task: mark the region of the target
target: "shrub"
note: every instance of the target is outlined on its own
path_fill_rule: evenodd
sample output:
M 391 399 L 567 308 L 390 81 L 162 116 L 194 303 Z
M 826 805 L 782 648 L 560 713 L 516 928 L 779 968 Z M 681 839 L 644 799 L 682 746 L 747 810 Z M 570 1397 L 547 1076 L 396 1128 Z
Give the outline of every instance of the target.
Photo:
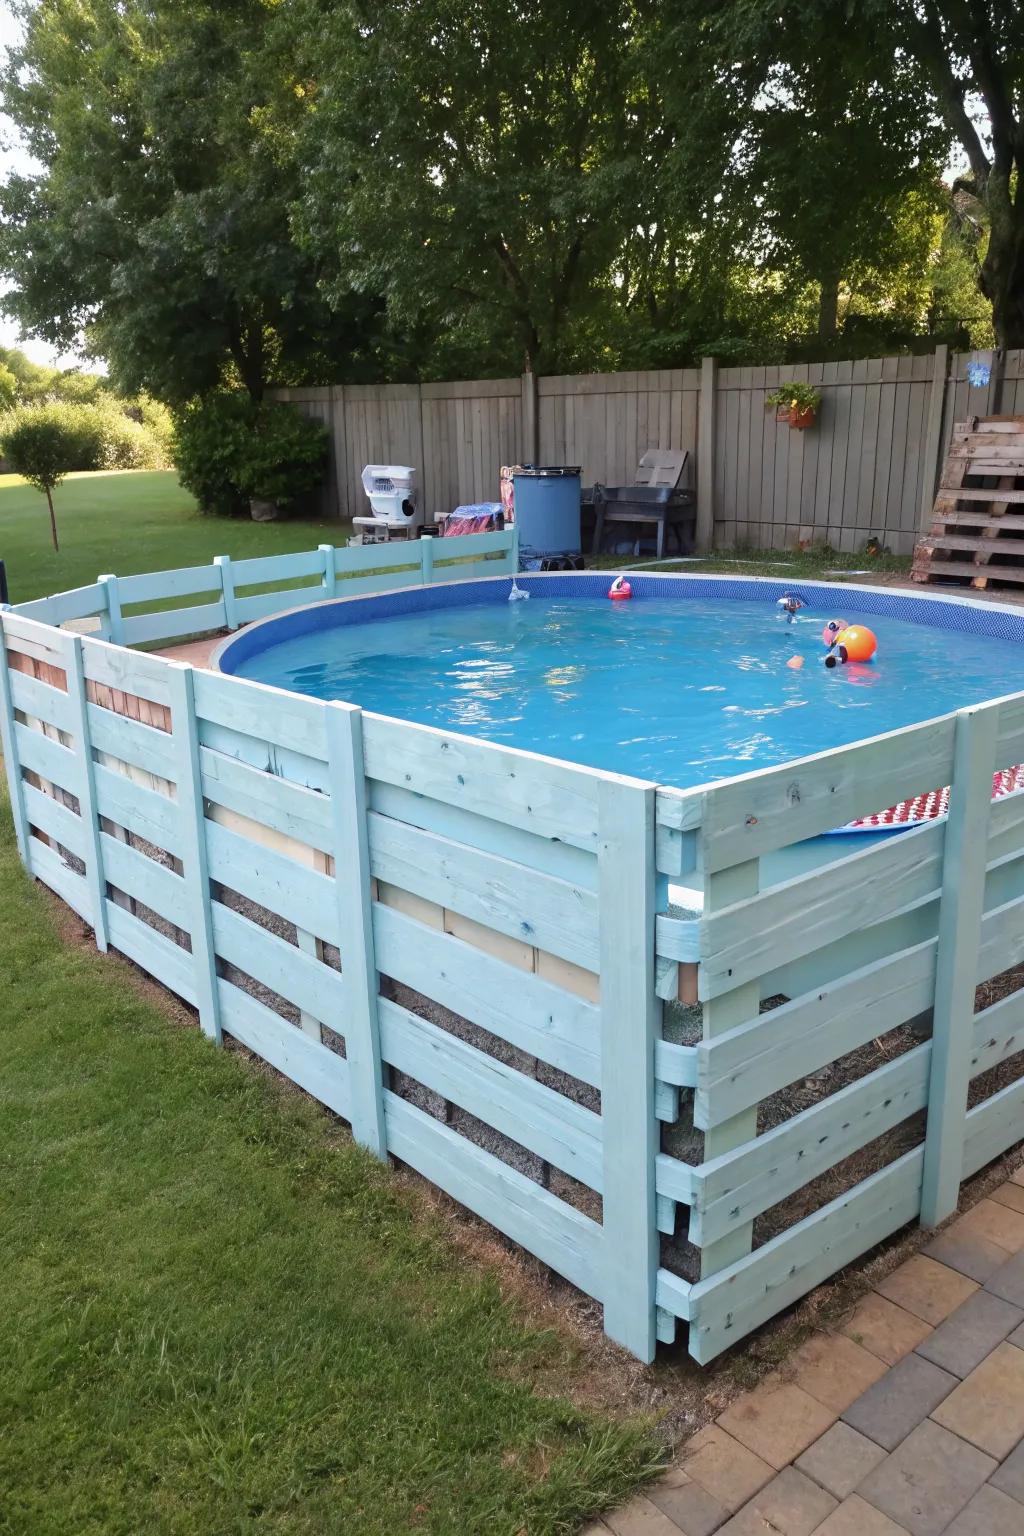
M 163 460 L 163 467 L 170 467 L 174 461 L 174 423 L 171 411 L 162 403 L 143 393 L 131 402 L 126 411 L 127 415 L 141 423 L 148 431 L 158 446 Z
M 182 484 L 193 493 L 204 511 L 226 515 L 245 515 L 252 499 L 269 499 L 285 509 L 317 486 L 323 477 L 329 439 L 322 424 L 304 417 L 286 404 L 272 402 L 255 405 L 246 395 L 225 392 L 211 395 L 191 404 L 176 419 L 175 460 Z
M 94 434 L 95 447 L 93 469 L 154 469 L 165 467 L 169 458 L 151 428 L 127 415 L 111 404 L 77 408 L 87 415 Z
M 48 504 L 52 543 L 55 551 L 59 551 L 59 545 L 52 493 L 65 474 L 67 461 L 76 446 L 64 410 L 60 406 L 40 406 L 11 411 L 0 422 L 0 450 L 12 468 L 45 496 Z
M 111 400 L 97 404 L 85 404 L 60 401 L 17 407 L 4 419 L 9 423 L 43 412 L 47 421 L 60 426 L 60 439 L 65 460 L 61 466 L 63 472 L 126 469 L 154 469 L 164 467 L 169 463 L 169 454 L 153 427 L 129 417 Z

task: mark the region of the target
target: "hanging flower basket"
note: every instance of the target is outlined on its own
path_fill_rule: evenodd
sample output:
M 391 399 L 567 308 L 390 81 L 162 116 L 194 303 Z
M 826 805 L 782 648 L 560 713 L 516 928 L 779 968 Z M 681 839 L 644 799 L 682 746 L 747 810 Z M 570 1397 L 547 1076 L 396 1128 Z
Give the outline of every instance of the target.
M 790 381 L 783 384 L 766 396 L 766 408 L 775 408 L 777 421 L 786 423 L 792 428 L 803 430 L 815 423 L 822 399 L 819 392 L 807 383 L 800 381 Z

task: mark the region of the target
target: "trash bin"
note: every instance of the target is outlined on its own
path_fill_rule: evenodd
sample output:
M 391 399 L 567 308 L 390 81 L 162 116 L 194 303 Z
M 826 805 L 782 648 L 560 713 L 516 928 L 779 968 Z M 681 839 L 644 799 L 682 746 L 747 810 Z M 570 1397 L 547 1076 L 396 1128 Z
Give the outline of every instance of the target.
M 520 562 L 526 568 L 552 556 L 579 556 L 581 547 L 580 510 L 581 492 L 579 466 L 534 466 L 515 467 L 513 476 L 515 519 L 519 532 Z

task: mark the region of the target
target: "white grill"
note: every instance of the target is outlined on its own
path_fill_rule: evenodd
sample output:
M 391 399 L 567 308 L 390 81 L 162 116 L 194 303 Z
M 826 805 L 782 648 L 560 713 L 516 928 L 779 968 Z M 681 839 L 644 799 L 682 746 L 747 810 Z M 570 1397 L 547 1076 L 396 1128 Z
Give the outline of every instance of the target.
M 397 527 L 419 526 L 423 520 L 416 469 L 411 466 L 370 464 L 363 468 L 361 479 L 375 518 Z

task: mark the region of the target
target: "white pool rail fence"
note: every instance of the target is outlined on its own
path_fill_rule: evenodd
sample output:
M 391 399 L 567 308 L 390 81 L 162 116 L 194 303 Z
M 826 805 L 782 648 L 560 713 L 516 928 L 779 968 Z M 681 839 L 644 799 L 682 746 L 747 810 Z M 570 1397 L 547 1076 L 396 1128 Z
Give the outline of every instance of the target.
M 1024 990 L 975 1012 L 975 986 L 1024 961 L 1024 794 L 991 802 L 993 770 L 1024 761 L 1024 694 L 967 709 L 860 744 L 684 793 L 266 687 L 126 648 L 224 627 L 315 599 L 512 570 L 513 538 L 502 532 L 465 541 L 488 560 L 439 570 L 441 546 L 319 551 L 114 579 L 2 612 L 0 725 L 18 845 L 24 865 L 92 926 L 99 949 L 116 948 L 194 1008 L 211 1042 L 232 1036 L 351 1124 L 354 1137 L 382 1158 L 392 1153 L 603 1305 L 607 1334 L 645 1361 L 685 1323 L 691 1355 L 706 1362 L 909 1222 L 938 1223 L 955 1209 L 961 1182 L 1024 1136 L 1024 1084 L 1005 1069 L 1024 1046 Z M 949 816 L 864 850 L 857 838 L 835 838 L 834 862 L 772 885 L 771 856 L 841 824 L 949 783 Z M 825 1069 L 902 1030 L 900 1049 L 834 1090 Z M 820 1073 L 826 1086 L 803 1107 L 759 1121 L 759 1107 Z M 871 1172 L 842 1181 L 846 1159 L 879 1147 Z M 703 1008 L 684 1014 L 676 1001 L 695 982 Z M 694 1036 L 680 1044 L 674 1023 L 697 1014 Z M 699 889 L 690 909 L 679 905 L 683 885 Z

